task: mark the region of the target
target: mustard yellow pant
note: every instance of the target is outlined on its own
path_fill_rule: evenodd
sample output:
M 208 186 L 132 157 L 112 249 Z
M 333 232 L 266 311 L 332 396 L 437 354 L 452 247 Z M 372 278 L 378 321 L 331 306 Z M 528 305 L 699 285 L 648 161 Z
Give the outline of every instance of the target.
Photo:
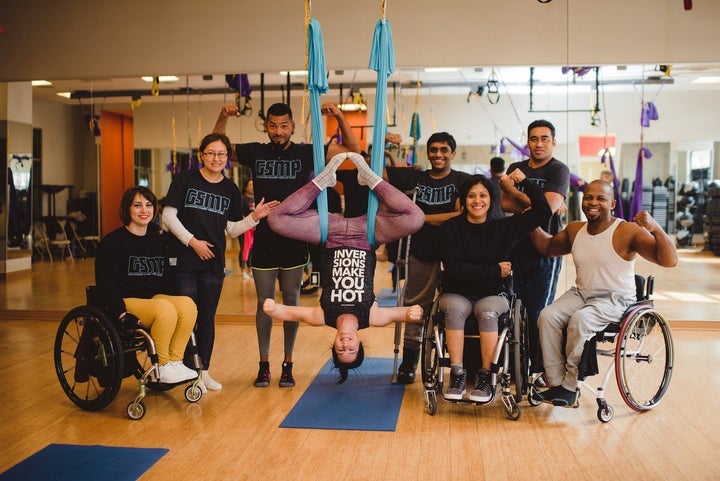
M 150 299 L 128 298 L 124 299 L 127 311 L 139 318 L 142 326 L 149 330 L 155 343 L 160 366 L 172 361 L 182 361 L 186 346 L 191 336 L 197 317 L 197 308 L 193 300 L 186 296 L 173 296 L 158 294 Z

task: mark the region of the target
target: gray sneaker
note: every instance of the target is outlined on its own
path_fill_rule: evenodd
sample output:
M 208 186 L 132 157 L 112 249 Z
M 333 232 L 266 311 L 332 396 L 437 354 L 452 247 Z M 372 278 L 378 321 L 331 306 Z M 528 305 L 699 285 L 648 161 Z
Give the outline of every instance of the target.
M 488 402 L 492 399 L 493 393 L 493 387 L 491 383 L 491 371 L 483 369 L 480 369 L 477 375 L 475 388 L 468 397 L 472 400 L 478 402 Z
M 448 399 L 457 400 L 461 400 L 463 396 L 466 392 L 466 382 L 467 374 L 465 368 L 458 374 L 453 374 L 451 370 L 450 385 L 447 390 L 445 396 Z

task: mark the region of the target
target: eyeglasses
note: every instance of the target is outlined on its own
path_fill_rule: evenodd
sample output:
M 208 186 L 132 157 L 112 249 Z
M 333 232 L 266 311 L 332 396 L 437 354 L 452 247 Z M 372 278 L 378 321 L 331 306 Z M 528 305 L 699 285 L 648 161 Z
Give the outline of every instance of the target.
M 220 152 L 207 151 L 203 152 L 203 155 L 209 158 L 212 158 L 216 157 L 222 159 L 223 159 L 227 158 L 228 154 L 227 152 Z

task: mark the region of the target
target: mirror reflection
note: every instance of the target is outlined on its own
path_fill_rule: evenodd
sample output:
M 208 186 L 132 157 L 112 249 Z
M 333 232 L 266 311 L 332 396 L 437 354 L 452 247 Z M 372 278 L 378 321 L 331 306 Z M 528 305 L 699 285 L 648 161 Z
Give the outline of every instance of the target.
M 459 144 L 453 168 L 471 173 L 488 173 L 492 156 L 501 156 L 509 163 L 522 157 L 526 127 L 533 119 L 546 118 L 557 127 L 556 157 L 566 163 L 577 178 L 586 181 L 598 178 L 614 164 L 617 185 L 626 203 L 636 176 L 638 153 L 648 151 L 651 157 L 643 156 L 643 184 L 651 188 L 665 187 L 664 226 L 689 246 L 704 239 L 703 218 L 707 190 L 718 175 L 718 148 L 712 113 L 705 106 L 720 101 L 720 66 L 713 64 L 689 64 L 663 65 L 641 64 L 592 66 L 525 66 L 421 68 L 400 68 L 389 78 L 387 113 L 389 131 L 403 135 L 403 142 L 392 151 L 399 162 L 426 164 L 425 141 L 433 131 L 452 132 Z M 115 130 L 116 117 L 134 128 L 127 144 L 133 151 L 132 182 L 150 187 L 161 197 L 166 193 L 177 165 L 191 165 L 198 140 L 212 129 L 222 105 L 234 102 L 243 114 L 229 123 L 227 132 L 233 142 L 268 141 L 262 127 L 263 114 L 273 102 L 290 102 L 297 124 L 293 139 L 296 143 L 310 142 L 312 129 L 307 119 L 308 109 L 303 107 L 304 72 L 247 72 L 247 82 L 237 82 L 242 73 L 181 76 L 154 84 L 138 78 L 52 81 L 52 86 L 33 90 L 46 139 L 63 137 L 41 119 L 69 110 L 82 131 L 79 142 L 63 139 L 74 154 L 61 153 L 58 165 L 74 166 L 71 179 L 55 167 L 44 173 L 44 182 L 75 186 L 73 198 L 91 197 L 100 205 L 108 202 L 96 196 L 118 177 L 102 180 L 102 168 L 112 147 L 102 144 Z M 354 131 L 365 148 L 370 148 L 375 96 L 375 71 L 345 69 L 328 71 L 330 90 L 322 99 L 342 105 L 348 116 L 357 114 Z M 248 174 L 233 163 L 227 174 L 242 186 Z M 568 219 L 579 218 L 578 199 L 572 197 Z M 100 235 L 110 227 L 97 218 L 93 235 Z M 323 125 L 328 141 L 338 133 L 333 125 Z M 61 201 L 56 215 L 65 217 L 69 213 Z M 49 215 L 44 205 L 38 215 Z M 97 121 L 89 127 L 87 117 Z M 68 91 L 67 98 L 57 95 Z

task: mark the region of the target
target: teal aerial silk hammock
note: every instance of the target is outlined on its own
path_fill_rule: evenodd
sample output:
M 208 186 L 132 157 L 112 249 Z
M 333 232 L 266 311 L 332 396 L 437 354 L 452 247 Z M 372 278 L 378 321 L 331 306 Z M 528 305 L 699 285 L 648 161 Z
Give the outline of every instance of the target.
M 308 89 L 310 101 L 310 110 L 311 116 L 314 169 L 316 175 L 322 171 L 325 165 L 325 155 L 323 138 L 322 117 L 320 106 L 320 95 L 328 91 L 328 85 L 326 71 L 324 47 L 321 29 L 318 20 L 310 19 L 308 25 Z M 318 215 L 320 223 L 321 243 L 326 243 L 328 231 L 328 203 L 326 190 L 323 190 L 317 198 Z
M 384 163 L 384 141 L 387 128 L 386 108 L 387 98 L 387 79 L 393 72 L 395 68 L 395 57 L 390 26 L 385 18 L 381 18 L 377 23 L 375 28 L 371 53 L 369 67 L 377 72 L 375 108 L 374 114 L 373 147 L 371 155 L 371 168 L 376 174 L 381 175 Z M 371 246 L 375 246 L 374 224 L 379 205 L 379 200 L 371 190 L 368 202 L 367 223 L 368 239 Z

